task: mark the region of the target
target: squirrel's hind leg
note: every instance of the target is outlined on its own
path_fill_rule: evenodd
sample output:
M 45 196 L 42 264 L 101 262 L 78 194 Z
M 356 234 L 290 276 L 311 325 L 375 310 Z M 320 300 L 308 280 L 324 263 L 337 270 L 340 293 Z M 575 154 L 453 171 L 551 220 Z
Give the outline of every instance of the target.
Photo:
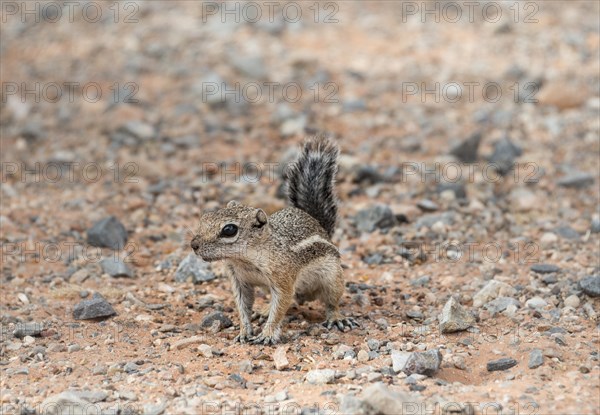
M 342 331 L 347 331 L 360 326 L 354 318 L 350 317 L 344 317 L 339 310 L 339 304 L 344 292 L 344 287 L 343 272 L 339 263 L 337 269 L 331 277 L 334 281 L 332 283 L 324 284 L 321 293 L 321 299 L 325 305 L 326 309 L 326 321 L 323 323 L 328 330 L 335 327 Z
M 344 287 L 343 272 L 338 256 L 323 256 L 313 261 L 302 269 L 298 278 L 297 289 L 300 295 L 308 295 L 312 298 L 312 293 L 325 304 L 326 310 L 326 320 L 324 324 L 328 329 L 335 327 L 343 331 L 354 328 L 359 326 L 355 320 L 351 318 L 345 318 L 339 311 L 339 304 L 344 292 Z

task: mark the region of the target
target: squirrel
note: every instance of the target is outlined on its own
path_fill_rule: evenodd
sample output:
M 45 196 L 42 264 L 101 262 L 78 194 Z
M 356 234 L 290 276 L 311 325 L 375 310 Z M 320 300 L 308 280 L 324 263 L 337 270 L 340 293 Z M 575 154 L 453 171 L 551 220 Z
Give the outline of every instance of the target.
M 318 136 L 306 140 L 296 161 L 289 165 L 284 175 L 290 206 L 268 216 L 262 209 L 244 205 L 234 201 L 229 202 L 226 208 L 204 213 L 191 244 L 193 251 L 205 261 L 225 260 L 232 286 L 235 302 L 240 316 L 240 333 L 234 340 L 244 343 L 271 345 L 280 342 L 283 321 L 287 311 L 294 299 L 300 304 L 305 301 L 320 300 L 326 305 L 326 315 L 325 326 L 329 329 L 335 327 L 342 331 L 360 326 L 353 318 L 344 317 L 339 310 L 339 303 L 344 291 L 344 282 L 339 251 L 331 240 L 337 220 L 337 200 L 334 190 L 337 171 L 338 144 L 326 137 Z M 271 293 L 270 305 L 261 313 L 252 315 L 255 287 L 262 287 Z M 258 316 L 267 319 L 260 335 L 254 336 L 252 319 Z

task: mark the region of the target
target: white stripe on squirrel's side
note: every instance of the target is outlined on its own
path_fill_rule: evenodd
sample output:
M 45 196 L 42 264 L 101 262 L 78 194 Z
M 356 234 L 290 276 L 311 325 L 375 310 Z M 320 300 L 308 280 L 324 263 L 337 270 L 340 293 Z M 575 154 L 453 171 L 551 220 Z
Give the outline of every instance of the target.
M 292 246 L 291 250 L 295 252 L 299 252 L 304 249 L 316 243 L 322 243 L 328 245 L 337 249 L 334 244 L 319 235 L 313 235 L 309 237 Z

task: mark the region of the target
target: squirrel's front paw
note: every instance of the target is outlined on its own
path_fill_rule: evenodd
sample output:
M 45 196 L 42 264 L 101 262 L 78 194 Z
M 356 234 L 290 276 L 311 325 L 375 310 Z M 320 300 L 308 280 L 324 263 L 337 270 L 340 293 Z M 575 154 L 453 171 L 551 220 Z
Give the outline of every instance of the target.
M 360 327 L 358 323 L 354 318 L 348 317 L 342 317 L 338 318 L 332 318 L 327 320 L 323 323 L 327 329 L 332 329 L 330 328 L 336 327 L 343 332 L 351 330 Z
M 265 334 L 264 332 L 262 333 L 256 337 L 250 340 L 252 344 L 274 345 L 278 343 L 280 339 L 279 340 L 279 336 Z

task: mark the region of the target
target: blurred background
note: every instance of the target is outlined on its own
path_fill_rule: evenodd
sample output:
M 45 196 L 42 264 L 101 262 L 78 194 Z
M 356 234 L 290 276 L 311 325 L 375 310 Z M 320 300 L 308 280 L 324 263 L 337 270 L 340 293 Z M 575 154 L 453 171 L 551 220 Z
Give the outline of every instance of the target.
M 55 363 L 57 356 L 80 361 L 90 352 L 100 362 L 122 359 L 108 373 L 112 383 L 128 388 L 122 362 L 146 354 L 153 386 L 137 390 L 142 403 L 163 394 L 193 396 L 179 385 L 196 381 L 171 367 L 172 360 L 194 365 L 200 372 L 205 362 L 185 350 L 167 351 L 169 337 L 196 335 L 201 317 L 213 308 L 235 319 L 229 288 L 217 264 L 211 271 L 190 256 L 189 242 L 201 212 L 236 199 L 272 212 L 286 205 L 281 179 L 285 164 L 293 159 L 296 147 L 308 134 L 325 133 L 335 137 L 342 148 L 338 188 L 342 215 L 334 241 L 340 246 L 349 288 L 343 308 L 357 317 L 382 344 L 397 337 L 387 326 L 431 324 L 450 294 L 473 306 L 483 331 L 497 313 L 472 299 L 491 278 L 502 282 L 513 309 L 511 317 L 538 338 L 542 321 L 565 325 L 578 323 L 571 345 L 587 344 L 589 350 L 560 354 L 560 368 L 570 367 L 577 376 L 558 383 L 555 367 L 545 367 L 508 389 L 495 387 L 502 378 L 468 372 L 464 361 L 485 373 L 486 356 L 514 349 L 513 344 L 485 344 L 486 351 L 461 355 L 440 373 L 443 380 L 484 385 L 480 390 L 455 389 L 465 399 L 484 396 L 504 402 L 523 393 L 524 384 L 553 389 L 547 396 L 567 414 L 586 401 L 595 412 L 594 362 L 581 363 L 595 348 L 585 331 L 595 329 L 593 301 L 583 295 L 578 281 L 592 274 L 588 296 L 598 280 L 600 81 L 599 3 L 595 1 L 480 1 L 203 2 L 199 1 L 2 1 L 0 36 L 0 133 L 1 157 L 2 325 L 41 320 L 60 328 L 73 320 L 71 308 L 93 291 L 102 292 L 118 314 L 107 323 L 136 328 L 135 337 L 114 343 L 90 337 L 75 340 L 87 349 L 66 356 L 61 338 L 39 368 L 28 347 L 5 337 L 0 352 L 9 387 L 3 404 L 25 397 L 36 402 L 68 385 L 105 380 L 106 371 L 93 379 L 85 365 Z M 234 349 L 232 328 L 206 341 L 226 352 L 219 369 L 229 373 L 231 356 L 247 359 L 248 352 Z M 112 249 L 89 238 L 93 224 L 112 215 L 122 224 L 105 231 L 118 238 Z M 476 255 L 454 263 L 457 253 L 422 249 L 449 241 L 478 243 Z M 289 358 L 304 368 L 303 352 L 325 356 L 318 331 L 299 339 L 311 348 Z M 130 267 L 125 278 L 117 278 L 97 260 L 116 253 Z M 535 295 L 556 313 L 535 313 L 524 305 Z M 499 252 L 488 259 L 479 248 L 486 243 L 498 244 Z M 32 383 L 22 374 L 21 362 L 31 362 Z M 168 307 L 147 311 L 136 298 Z M 313 394 L 295 393 L 303 400 L 326 398 L 313 390 Z M 532 275 L 531 262 L 552 263 Z M 445 350 L 444 362 L 452 362 L 454 350 Z M 277 382 L 291 382 L 293 377 L 286 371 Z M 360 331 L 348 344 L 365 342 Z M 292 324 L 292 330 L 306 330 L 299 319 Z M 424 394 L 435 394 L 439 388 L 432 383 Z M 309 320 L 316 322 L 321 314 L 308 311 Z M 89 245 L 103 247 L 97 257 Z M 198 413 L 193 408 L 170 413 Z

